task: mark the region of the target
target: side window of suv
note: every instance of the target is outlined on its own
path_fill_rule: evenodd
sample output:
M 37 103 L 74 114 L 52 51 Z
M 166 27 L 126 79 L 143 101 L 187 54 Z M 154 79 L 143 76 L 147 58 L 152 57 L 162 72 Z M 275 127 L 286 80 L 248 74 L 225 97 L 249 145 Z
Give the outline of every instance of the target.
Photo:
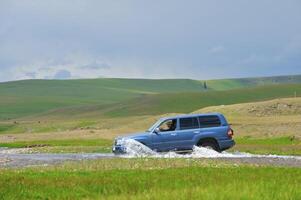
M 218 127 L 221 126 L 221 122 L 218 116 L 200 116 L 199 118 L 200 128 Z
M 191 129 L 195 129 L 199 128 L 199 125 L 197 117 L 192 117 L 190 118 L 180 118 L 180 129 L 183 130 Z
M 160 131 L 163 132 L 170 131 L 174 131 L 176 129 L 177 125 L 177 119 L 169 119 L 171 120 L 167 120 L 162 123 L 159 127 Z

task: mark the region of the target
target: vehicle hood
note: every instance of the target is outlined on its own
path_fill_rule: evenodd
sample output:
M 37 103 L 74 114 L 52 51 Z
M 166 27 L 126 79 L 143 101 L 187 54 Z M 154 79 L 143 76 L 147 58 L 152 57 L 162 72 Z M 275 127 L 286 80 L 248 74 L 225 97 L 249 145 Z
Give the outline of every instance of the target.
M 132 139 L 136 140 L 143 139 L 149 136 L 150 133 L 148 132 L 139 132 L 141 133 L 137 133 L 123 136 L 118 137 L 115 139 Z

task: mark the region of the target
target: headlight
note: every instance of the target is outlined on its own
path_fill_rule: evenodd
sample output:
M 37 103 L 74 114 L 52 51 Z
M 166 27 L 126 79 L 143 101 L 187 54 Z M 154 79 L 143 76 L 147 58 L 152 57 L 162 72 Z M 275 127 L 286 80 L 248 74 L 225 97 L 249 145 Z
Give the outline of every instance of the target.
M 122 145 L 123 139 L 116 139 L 115 141 L 115 145 Z

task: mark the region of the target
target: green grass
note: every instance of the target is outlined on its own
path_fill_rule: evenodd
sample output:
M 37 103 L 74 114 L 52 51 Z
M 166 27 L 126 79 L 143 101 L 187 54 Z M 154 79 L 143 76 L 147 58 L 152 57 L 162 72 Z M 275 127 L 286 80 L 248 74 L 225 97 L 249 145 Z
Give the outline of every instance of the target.
M 59 146 L 63 147 L 68 146 L 98 146 L 111 147 L 112 143 L 112 141 L 111 140 L 99 139 L 74 139 L 70 140 L 51 140 L 31 141 L 22 141 L 10 143 L 0 143 L 0 147 L 20 148 L 40 146 L 51 146 L 49 147 Z
M 241 166 L 239 167 L 216 164 L 206 164 L 202 166 L 195 164 L 193 160 L 168 160 L 163 162 L 159 160 L 149 160 L 145 159 L 140 161 L 135 160 L 117 161 L 121 169 L 102 168 L 98 169 L 86 162 L 81 163 L 79 168 L 77 164 L 66 167 L 60 167 L 49 169 L 45 168 L 37 169 L 15 170 L 0 170 L 0 197 L 3 199 L 201 199 L 290 199 L 301 199 L 300 187 L 301 177 L 301 170 L 296 168 L 282 168 Z M 153 169 L 150 164 L 147 168 L 145 163 L 153 164 Z M 115 161 L 111 160 L 110 162 L 113 167 Z M 186 162 L 182 168 L 180 163 Z M 99 162 L 108 162 L 106 161 L 96 161 Z
M 68 140 L 56 140 L 26 141 L 22 141 L 7 143 L 0 143 L 0 147 L 17 148 L 31 148 L 27 151 L 25 152 L 36 153 L 77 153 L 81 152 L 90 153 L 107 153 L 111 152 L 112 142 L 111 140 L 101 139 L 70 139 Z
M 98 122 L 93 119 L 82 119 L 80 118 L 75 120 L 75 119 L 70 117 L 65 120 L 60 120 L 50 121 L 51 117 L 48 117 L 47 120 L 40 118 L 35 118 L 35 120 L 29 121 L 17 121 L 17 123 L 13 122 L 6 122 L 2 124 L 0 122 L 0 134 L 5 134 L 10 133 L 8 134 L 23 133 L 34 133 L 55 132 L 64 131 L 68 130 L 81 129 L 85 128 L 88 129 L 94 127 Z
M 20 117 L 48 111 L 52 109 L 84 105 L 105 105 L 119 102 L 140 96 L 144 94 L 171 92 L 196 91 L 202 91 L 202 82 L 187 79 L 165 80 L 155 80 L 133 79 L 92 79 L 90 80 L 29 80 L 1 83 L 0 84 L 0 119 L 7 119 Z
M 15 125 L 9 124 L 0 124 L 0 133 L 3 132 L 11 130 L 14 126 Z
M 256 138 L 248 137 L 244 137 L 242 138 L 235 138 L 236 142 L 240 144 L 254 144 L 271 145 L 293 145 L 300 144 L 301 142 L 300 140 L 294 137 L 285 137 L 267 138 Z
M 253 88 L 240 89 L 224 91 L 191 92 L 170 93 L 146 95 L 118 103 L 100 107 L 102 106 L 97 107 L 90 105 L 68 108 L 55 110 L 51 112 L 47 112 L 39 117 L 43 116 L 55 118 L 60 118 L 69 116 L 73 118 L 74 117 L 84 116 L 88 118 L 103 117 L 103 116 L 110 117 L 135 116 L 140 115 L 154 115 L 168 113 L 186 113 L 209 106 L 220 105 L 228 105 L 238 103 L 251 102 L 267 100 L 286 97 L 293 97 L 295 92 L 301 95 L 301 84 L 292 84 L 288 85 L 279 85 L 265 86 Z
M 190 110 L 198 105 L 216 105 L 224 102 L 221 100 L 213 99 L 213 104 L 206 103 L 206 95 L 210 96 L 227 95 L 224 93 L 216 93 L 212 92 L 204 93 L 203 81 L 184 79 L 164 79 L 160 80 L 138 79 L 89 79 L 85 80 L 29 80 L 0 83 L 0 120 L 13 119 L 52 111 L 58 109 L 62 112 L 66 110 L 69 112 L 76 110 L 83 112 L 88 112 L 95 109 L 106 110 L 110 107 L 115 108 L 117 103 L 128 105 L 126 101 L 136 98 L 147 99 L 144 101 L 140 101 L 135 103 L 148 101 L 153 102 L 157 102 L 159 108 L 166 108 L 165 99 L 171 96 L 169 104 L 175 101 L 173 108 L 179 107 L 177 110 L 185 111 Z M 234 79 L 217 80 L 207 81 L 208 91 L 240 89 L 240 88 L 290 83 L 301 83 L 301 75 L 295 76 L 272 77 L 262 78 Z M 239 93 L 233 92 L 232 101 L 226 99 L 224 104 L 231 103 L 237 103 L 247 101 L 237 98 Z M 290 90 L 290 93 L 284 94 L 284 91 L 279 91 L 279 97 L 283 97 L 292 96 L 295 91 Z M 253 98 L 249 100 L 261 100 L 278 96 L 266 96 Z M 194 102 L 204 98 L 201 104 Z M 182 103 L 190 105 L 190 100 L 192 105 L 187 108 Z M 168 93 L 183 93 L 181 94 L 170 94 Z M 182 96 L 188 96 L 185 100 Z M 300 94 L 300 89 L 296 91 Z M 154 96 L 151 94 L 160 94 Z
M 236 145 L 229 151 L 236 151 L 252 153 L 257 154 L 262 154 L 269 155 L 267 154 L 284 155 L 296 155 L 300 156 L 301 154 L 301 140 L 297 139 L 294 137 L 287 137 L 265 138 L 260 138 L 245 137 L 241 138 L 235 138 Z

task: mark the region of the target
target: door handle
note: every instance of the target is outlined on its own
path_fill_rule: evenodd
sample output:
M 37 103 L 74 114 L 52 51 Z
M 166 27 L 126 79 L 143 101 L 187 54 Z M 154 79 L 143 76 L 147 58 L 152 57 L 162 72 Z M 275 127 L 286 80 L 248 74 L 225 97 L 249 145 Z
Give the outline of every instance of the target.
M 200 131 L 194 131 L 193 133 L 198 134 L 196 133 L 200 133 Z
M 176 136 L 178 134 L 175 133 L 171 133 L 171 136 Z

